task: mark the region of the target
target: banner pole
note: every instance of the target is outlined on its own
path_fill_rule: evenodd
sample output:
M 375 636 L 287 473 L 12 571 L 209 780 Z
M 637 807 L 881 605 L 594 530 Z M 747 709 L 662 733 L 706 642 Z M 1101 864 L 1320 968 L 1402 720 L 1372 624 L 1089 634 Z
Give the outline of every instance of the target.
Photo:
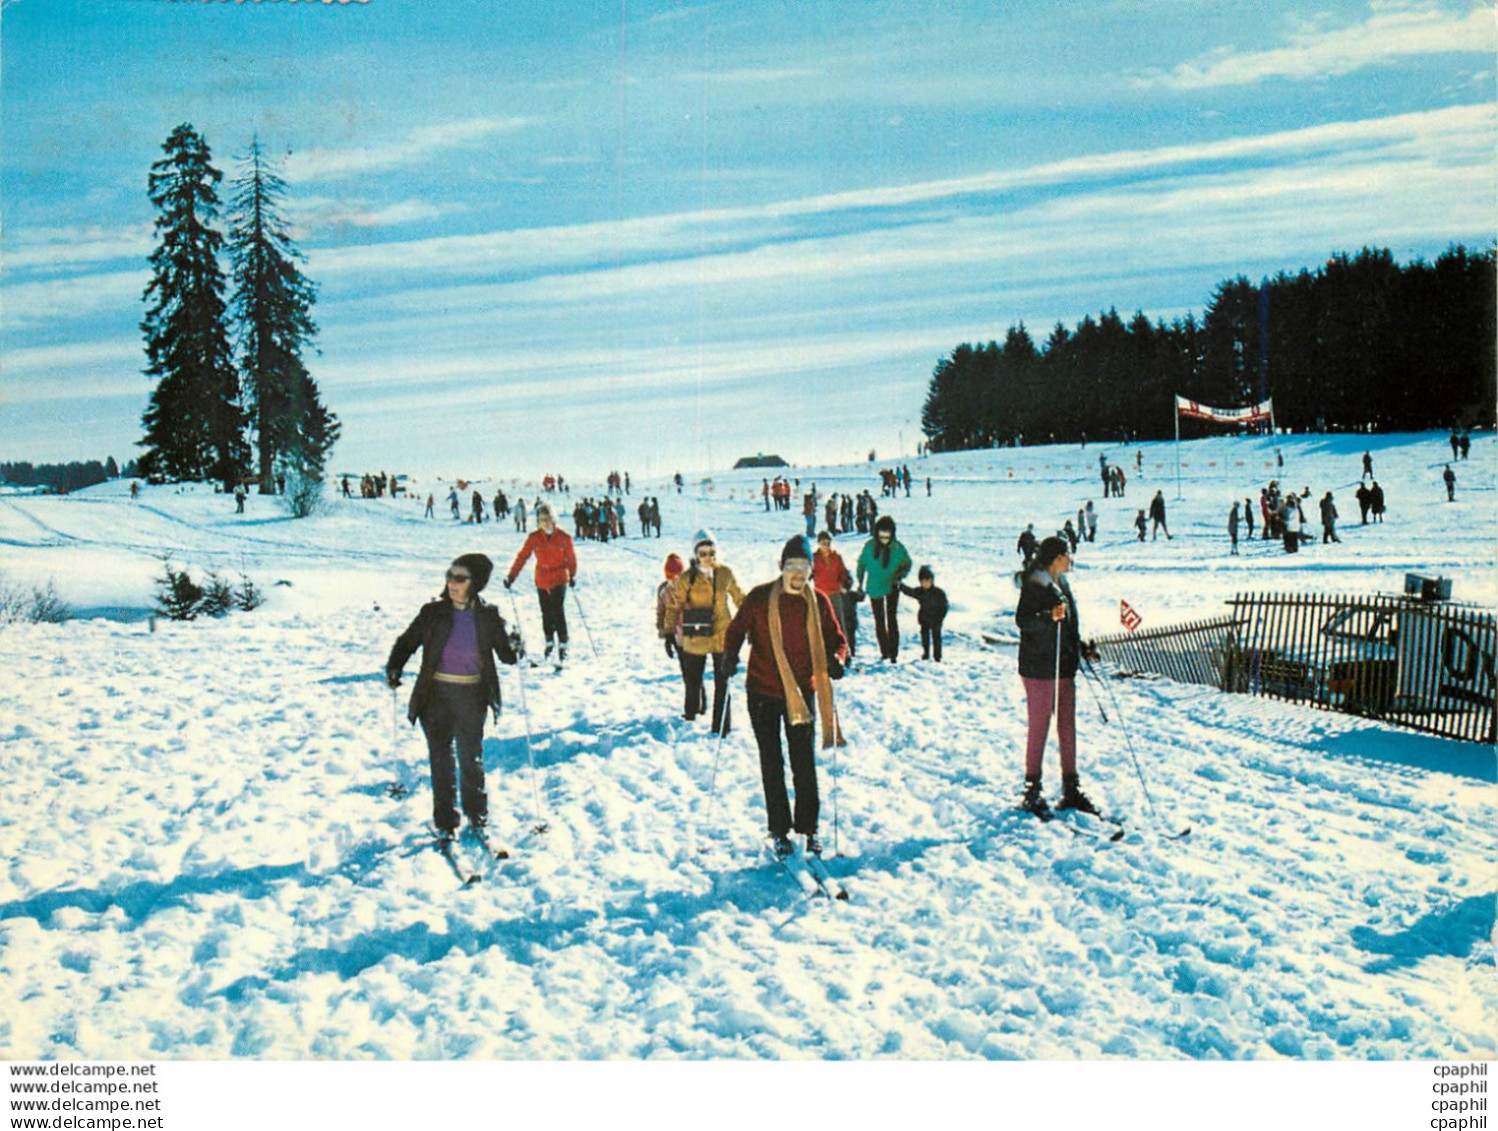
M 1180 413 L 1179 395 L 1175 401 L 1175 444 L 1177 468 L 1177 490 L 1176 501 L 1182 500 L 1181 473 L 1181 450 L 1180 429 L 1179 425 Z

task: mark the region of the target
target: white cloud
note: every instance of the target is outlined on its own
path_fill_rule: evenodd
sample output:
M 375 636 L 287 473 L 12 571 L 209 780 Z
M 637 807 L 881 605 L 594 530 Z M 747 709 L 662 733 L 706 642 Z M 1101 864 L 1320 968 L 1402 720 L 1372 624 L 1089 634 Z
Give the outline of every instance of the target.
M 139 340 L 112 339 L 71 344 L 8 350 L 4 357 L 5 383 L 4 402 L 10 406 L 59 400 L 80 400 L 139 392 L 150 385 L 140 374 L 146 360 Z
M 777 83 L 796 80 L 819 78 L 820 72 L 808 69 L 743 68 L 723 71 L 696 71 L 683 73 L 678 76 L 679 81 L 731 85 Z
M 1136 78 L 1135 86 L 1189 90 L 1250 85 L 1272 78 L 1301 80 L 1343 75 L 1368 67 L 1387 64 L 1405 58 L 1447 53 L 1477 53 L 1491 56 L 1496 47 L 1494 9 L 1482 6 L 1458 13 L 1433 5 L 1390 4 L 1376 7 L 1367 22 L 1351 27 L 1331 28 L 1309 25 L 1291 35 L 1289 45 L 1264 51 L 1238 51 L 1225 47 L 1165 72 L 1153 72 Z
M 288 182 L 325 181 L 419 164 L 440 152 L 474 146 L 500 134 L 517 132 L 534 124 L 534 119 L 522 117 L 503 117 L 474 119 L 419 128 L 412 131 L 402 140 L 382 145 L 343 149 L 318 148 L 290 154 L 284 164 L 284 176 Z
M 300 228 L 311 230 L 335 228 L 345 226 L 363 229 L 393 227 L 410 223 L 434 220 L 466 211 L 467 205 L 443 205 L 419 198 L 383 204 L 374 204 L 360 199 L 329 197 L 309 197 L 288 203 L 287 211 Z
M 150 279 L 150 273 L 143 256 L 140 270 L 76 275 L 41 281 L 5 285 L 3 293 L 3 310 L 6 327 L 17 327 L 50 322 L 65 323 L 104 313 L 110 313 L 125 309 L 137 314 L 143 313 L 142 295 Z M 10 365 L 13 354 L 8 351 L 5 356 L 6 366 Z
M 7 271 L 58 270 L 73 266 L 129 258 L 146 261 L 153 247 L 153 228 L 150 222 L 114 228 L 92 225 L 45 228 L 13 228 L 9 236 L 15 240 L 15 246 L 6 248 L 3 265 Z
M 824 195 L 736 209 L 721 209 L 543 229 L 527 229 L 315 251 L 315 277 L 357 276 L 362 279 L 397 270 L 406 279 L 421 271 L 462 276 L 545 272 L 564 267 L 610 265 L 631 259 L 668 255 L 688 258 L 691 264 L 675 272 L 685 277 L 702 270 L 700 257 L 740 246 L 756 247 L 797 236 L 816 236 L 796 225 L 841 212 L 883 210 L 897 218 L 900 209 L 1037 188 L 1082 189 L 1090 182 L 1186 173 L 1198 166 L 1231 163 L 1259 170 L 1261 176 L 1272 178 L 1277 167 L 1302 161 L 1324 162 L 1349 157 L 1370 167 L 1417 152 L 1445 164 L 1490 163 L 1498 110 L 1488 103 L 1183 146 L 1118 151 L 967 177 Z

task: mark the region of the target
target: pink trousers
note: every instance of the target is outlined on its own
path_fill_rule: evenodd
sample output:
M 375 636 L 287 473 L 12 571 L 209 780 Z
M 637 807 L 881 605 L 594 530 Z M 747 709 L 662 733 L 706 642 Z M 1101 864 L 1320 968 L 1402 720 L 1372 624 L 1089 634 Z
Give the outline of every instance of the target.
M 1027 701 L 1028 726 L 1025 777 L 1038 777 L 1042 775 L 1043 755 L 1053 711 L 1056 715 L 1062 774 L 1076 773 L 1075 710 L 1075 678 L 1039 679 L 1022 677 Z

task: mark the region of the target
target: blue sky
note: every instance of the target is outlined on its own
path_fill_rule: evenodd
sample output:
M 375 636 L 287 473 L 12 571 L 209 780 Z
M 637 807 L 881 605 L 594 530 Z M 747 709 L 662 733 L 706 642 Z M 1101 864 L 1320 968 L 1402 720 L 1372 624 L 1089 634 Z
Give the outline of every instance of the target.
M 579 480 L 618 466 L 646 474 L 723 464 L 748 451 L 777 451 L 801 463 L 912 449 L 931 367 L 959 341 L 995 339 L 1021 319 L 1038 334 L 1111 306 L 1167 319 L 1203 306 L 1215 282 L 1319 264 L 1331 251 L 1386 245 L 1402 260 L 1495 238 L 1494 9 L 1460 2 L 1200 3 L 1189 0 L 1080 0 L 1074 3 L 582 3 L 519 5 L 423 0 L 352 3 L 169 3 L 162 0 L 11 0 L 0 15 L 4 227 L 0 271 L 0 459 L 130 458 L 148 393 L 139 332 L 153 217 L 145 177 L 169 131 L 183 121 L 203 132 L 227 176 L 254 135 L 285 164 L 290 214 L 320 294 L 314 373 L 345 428 L 334 465 L 443 475 L 530 474 L 552 466 Z

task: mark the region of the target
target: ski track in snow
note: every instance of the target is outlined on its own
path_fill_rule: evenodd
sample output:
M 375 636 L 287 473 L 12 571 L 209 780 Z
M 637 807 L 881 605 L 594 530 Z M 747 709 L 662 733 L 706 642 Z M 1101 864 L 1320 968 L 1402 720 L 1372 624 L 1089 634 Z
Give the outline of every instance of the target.
M 1269 475 L 1262 441 L 1192 443 L 1179 503 L 1169 445 L 1143 445 L 1149 472 L 1122 501 L 1096 497 L 1096 448 L 973 453 L 920 460 L 914 497 L 885 501 L 917 563 L 931 561 L 953 602 L 943 665 L 921 663 L 913 603 L 902 602 L 902 663 L 875 664 L 868 605 L 860 606 L 860 667 L 836 686 L 847 747 L 819 755 L 829 869 L 851 892 L 850 902 L 808 901 L 761 852 L 763 805 L 739 678 L 732 730 L 720 745 L 681 715 L 681 680 L 650 629 L 661 558 L 707 524 L 746 587 L 772 577 L 780 547 L 802 518 L 759 509 L 757 473 L 722 474 L 698 500 L 659 487 L 667 538 L 584 544 L 567 669 L 503 669 L 505 710 L 484 741 L 496 842 L 514 850 L 487 882 L 461 890 L 424 832 L 431 805 L 422 738 L 403 716 L 416 661 L 395 700 L 378 675 L 388 649 L 456 553 L 480 547 L 504 570 L 522 538 L 513 528 L 422 521 L 415 501 L 335 503 L 326 516 L 291 524 L 260 498 L 237 521 L 225 496 L 157 488 L 132 505 L 118 483 L 62 500 L 6 496 L 0 517 L 8 574 L 115 607 L 146 604 L 158 558 L 251 573 L 270 605 L 216 621 L 5 626 L 0 645 L 10 677 L 1 688 L 0 1054 L 7 1058 L 1446 1058 L 1495 1055 L 1494 898 L 1498 798 L 1491 752 L 1344 716 L 1159 681 L 1112 681 L 1105 727 L 1092 684 L 1078 690 L 1080 757 L 1088 792 L 1128 820 L 1129 837 L 1107 846 L 1017 814 L 1025 709 L 1013 651 L 977 644 L 979 629 L 1012 625 L 1014 537 L 1028 520 L 1043 534 L 1091 497 L 1102 508 L 1101 543 L 1081 548 L 1074 582 L 1089 633 L 1112 632 L 1121 597 L 1158 625 L 1216 614 L 1238 589 L 1390 590 L 1405 569 L 1450 570 L 1461 596 L 1493 602 L 1491 539 L 1495 443 L 1481 436 L 1450 508 L 1438 480 L 1443 439 L 1427 436 L 1287 440 L 1288 482 L 1338 491 L 1345 545 L 1285 558 L 1265 543 L 1229 559 L 1218 513 Z M 1360 528 L 1346 477 L 1369 445 L 1394 507 L 1383 529 Z M 1177 540 L 1139 547 L 1123 527 L 1163 480 Z M 826 491 L 877 485 L 860 466 L 799 473 Z M 514 591 L 526 641 L 539 652 L 539 617 L 528 570 Z M 1120 717 L 1160 815 L 1152 821 Z M 510 620 L 513 605 L 496 580 L 487 595 Z M 838 540 L 851 568 L 863 538 Z M 536 797 L 550 832 L 531 836 Z

